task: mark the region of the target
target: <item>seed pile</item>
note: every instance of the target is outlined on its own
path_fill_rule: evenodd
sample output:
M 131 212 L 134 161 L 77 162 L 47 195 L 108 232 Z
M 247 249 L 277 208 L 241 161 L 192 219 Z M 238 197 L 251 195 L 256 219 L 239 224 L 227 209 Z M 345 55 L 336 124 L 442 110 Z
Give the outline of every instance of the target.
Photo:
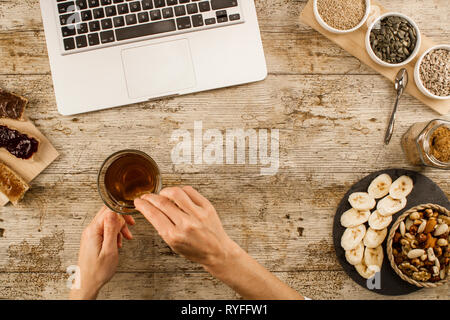
M 370 36 L 370 41 L 371 47 L 377 57 L 388 63 L 395 64 L 400 63 L 408 59 L 414 50 L 416 45 L 417 39 L 416 29 L 404 18 L 396 16 L 390 16 L 381 20 L 379 26 L 376 25 L 372 30 Z
M 432 94 L 445 97 L 450 95 L 450 75 L 449 71 L 450 59 L 450 51 L 445 49 L 438 49 L 430 52 L 424 57 L 420 66 L 420 77 L 423 84 Z
M 326 24 L 336 29 L 343 30 L 347 30 L 351 29 L 355 27 L 360 23 L 363 18 L 365 14 L 366 9 L 366 5 L 364 0 L 318 0 L 317 3 L 318 11 L 320 15 Z
M 441 126 L 435 130 L 430 140 L 430 153 L 438 160 L 445 163 L 450 163 L 450 128 L 445 126 Z

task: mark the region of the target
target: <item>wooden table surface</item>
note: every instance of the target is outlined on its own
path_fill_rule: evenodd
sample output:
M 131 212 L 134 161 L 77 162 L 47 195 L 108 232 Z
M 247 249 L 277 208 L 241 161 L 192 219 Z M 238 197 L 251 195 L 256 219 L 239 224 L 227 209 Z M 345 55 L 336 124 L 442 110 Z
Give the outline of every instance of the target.
M 383 137 L 394 96 L 392 84 L 297 19 L 307 0 L 257 0 L 257 8 L 269 72 L 267 79 L 262 82 L 71 117 L 57 114 L 38 0 L 0 0 L 0 87 L 22 94 L 30 99 L 28 115 L 61 153 L 60 157 L 32 183 L 32 187 L 19 207 L 0 208 L 0 228 L 6 230 L 0 236 L 0 298 L 62 299 L 67 297 L 65 267 L 76 264 L 80 234 L 102 204 L 96 189 L 96 173 L 103 159 L 113 152 L 125 148 L 138 148 L 151 154 L 160 165 L 165 186 L 192 185 L 210 199 L 216 207 L 229 235 L 266 267 L 301 293 L 315 299 L 380 299 L 385 298 L 360 287 L 345 274 L 336 259 L 331 237 L 333 217 L 338 203 L 350 186 L 370 172 L 391 167 L 410 168 L 400 148 L 400 137 L 412 123 L 440 117 L 414 98 L 407 96 L 401 102 L 396 129 L 390 146 L 383 147 Z M 142 217 L 137 217 L 137 225 L 132 229 L 136 239 L 125 243 L 121 253 L 118 273 L 100 294 L 102 299 L 229 299 L 240 298 L 233 291 L 207 274 L 202 268 L 175 255 Z M 280 129 L 280 169 L 275 176 L 261 176 L 257 165 L 173 165 L 170 156 L 172 132 L 177 129 L 193 129 L 194 121 L 203 121 L 203 128 Z M 438 43 L 448 43 L 450 38 L 449 0 L 383 0 L 384 6 L 412 17 L 426 35 Z M 399 298 L 449 299 L 448 285 L 435 289 L 424 290 Z M 423 172 L 450 195 L 450 180 L 447 172 L 424 168 Z

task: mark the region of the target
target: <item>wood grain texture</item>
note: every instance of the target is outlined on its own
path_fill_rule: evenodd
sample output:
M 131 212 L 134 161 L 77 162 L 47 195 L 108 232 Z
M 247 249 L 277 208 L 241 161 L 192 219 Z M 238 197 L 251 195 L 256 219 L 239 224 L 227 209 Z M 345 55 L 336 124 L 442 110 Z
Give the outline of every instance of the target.
M 5 231 L 0 240 L 0 298 L 64 299 L 67 295 L 65 269 L 76 262 L 81 232 L 102 205 L 96 190 L 96 173 L 103 159 L 113 152 L 125 148 L 136 148 L 148 152 L 160 164 L 164 186 L 193 185 L 213 202 L 229 235 L 267 268 L 305 295 L 315 299 L 385 299 L 360 287 L 347 277 L 337 262 L 332 242 L 332 222 L 338 203 L 352 184 L 375 170 L 397 167 L 419 170 L 438 184 L 450 197 L 450 183 L 447 172 L 410 167 L 407 163 L 400 148 L 400 137 L 413 123 L 438 118 L 438 114 L 413 97 L 406 95 L 400 105 L 396 129 L 390 145 L 384 148 L 383 137 L 395 94 L 390 82 L 299 20 L 306 1 L 280 0 L 257 0 L 256 4 L 270 76 L 262 82 L 71 117 L 62 117 L 57 113 L 45 43 L 37 0 L 18 1 L 2 0 L 0 8 L 0 86 L 26 96 L 30 101 L 27 115 L 60 152 L 60 157 L 32 182 L 32 188 L 18 208 L 0 208 L 0 225 Z M 135 240 L 126 243 L 120 254 L 119 272 L 102 292 L 101 297 L 107 299 L 206 299 L 239 298 L 233 291 L 211 277 L 198 266 L 175 255 L 142 217 L 137 217 L 137 224 L 133 229 Z M 260 176 L 261 165 L 173 165 L 170 156 L 172 132 L 177 129 L 193 129 L 194 121 L 202 121 L 205 129 L 216 128 L 224 132 L 229 128 L 280 129 L 280 168 L 275 176 Z M 416 0 L 384 0 L 384 6 L 411 16 L 434 42 L 448 42 L 450 37 L 447 0 L 420 1 Z M 449 299 L 448 286 L 434 290 L 424 290 L 401 299 Z

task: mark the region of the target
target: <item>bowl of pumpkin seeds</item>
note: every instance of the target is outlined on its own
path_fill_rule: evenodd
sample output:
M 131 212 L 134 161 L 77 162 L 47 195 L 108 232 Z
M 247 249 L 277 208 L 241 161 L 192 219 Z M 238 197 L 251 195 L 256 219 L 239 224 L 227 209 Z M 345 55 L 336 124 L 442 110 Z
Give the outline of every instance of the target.
M 369 27 L 365 38 L 366 49 L 370 57 L 378 64 L 387 67 L 397 67 L 405 65 L 412 61 L 419 52 L 421 41 L 421 37 L 419 29 L 416 23 L 411 19 L 403 14 L 394 12 L 384 14 L 375 19 Z

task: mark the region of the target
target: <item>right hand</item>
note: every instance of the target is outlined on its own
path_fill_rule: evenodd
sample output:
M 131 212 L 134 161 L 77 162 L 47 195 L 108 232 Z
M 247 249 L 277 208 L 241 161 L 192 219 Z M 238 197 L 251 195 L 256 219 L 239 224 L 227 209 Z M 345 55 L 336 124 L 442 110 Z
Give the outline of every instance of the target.
M 237 247 L 237 246 L 228 236 L 224 230 L 220 220 L 215 209 L 210 202 L 193 188 L 188 186 L 182 188 L 176 187 L 164 188 L 159 195 L 151 194 L 144 195 L 139 199 L 135 199 L 135 206 L 155 228 L 159 234 L 172 249 L 175 252 L 182 255 L 191 261 L 199 263 L 208 271 L 218 265 L 222 264 L 227 258 L 230 251 Z

